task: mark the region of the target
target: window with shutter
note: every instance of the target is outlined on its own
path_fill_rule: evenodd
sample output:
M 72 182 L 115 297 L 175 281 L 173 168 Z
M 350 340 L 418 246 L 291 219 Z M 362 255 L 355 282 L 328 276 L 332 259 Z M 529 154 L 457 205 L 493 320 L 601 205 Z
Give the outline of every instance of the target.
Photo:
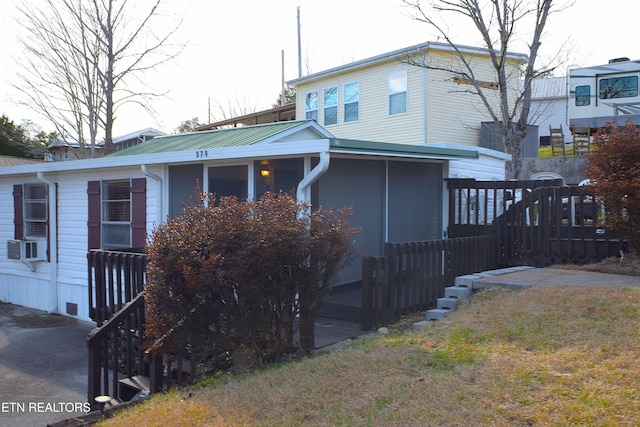
M 92 181 L 88 183 L 88 233 L 89 249 L 126 249 L 133 248 L 140 249 L 144 247 L 146 236 L 146 178 L 136 178 L 129 180 Z

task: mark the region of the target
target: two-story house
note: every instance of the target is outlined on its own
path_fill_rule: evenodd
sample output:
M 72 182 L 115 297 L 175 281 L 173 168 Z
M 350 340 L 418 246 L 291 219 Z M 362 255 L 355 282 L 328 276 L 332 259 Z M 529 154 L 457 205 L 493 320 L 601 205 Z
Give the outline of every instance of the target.
M 466 146 L 481 147 L 482 122 L 491 121 L 490 117 L 473 87 L 461 58 L 472 68 L 475 79 L 498 111 L 498 87 L 488 51 L 483 48 L 464 46 L 453 47 L 446 43 L 427 42 L 343 65 L 289 81 L 287 84 L 297 89 L 296 119 L 314 119 L 336 137 L 414 145 Z M 482 162 L 454 162 L 450 165 L 449 176 L 466 176 L 490 179 L 503 179 L 505 155 L 494 151 L 480 149 Z M 516 93 L 519 87 L 519 68 L 527 59 L 525 55 L 510 53 L 506 59 L 511 70 L 509 83 Z M 409 64 L 424 64 L 419 66 Z

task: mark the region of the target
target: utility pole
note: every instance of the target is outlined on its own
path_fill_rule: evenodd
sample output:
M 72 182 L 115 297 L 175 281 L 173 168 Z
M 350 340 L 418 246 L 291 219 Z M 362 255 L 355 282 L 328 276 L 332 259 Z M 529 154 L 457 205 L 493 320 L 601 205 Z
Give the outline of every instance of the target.
M 285 85 L 285 52 L 283 49 L 281 52 L 281 74 L 282 72 L 281 79 L 281 106 L 285 106 L 285 92 L 286 94 Z
M 300 14 L 300 6 L 298 6 L 297 9 L 297 25 L 298 47 L 298 77 L 302 77 L 302 69 L 301 48 L 301 35 Z

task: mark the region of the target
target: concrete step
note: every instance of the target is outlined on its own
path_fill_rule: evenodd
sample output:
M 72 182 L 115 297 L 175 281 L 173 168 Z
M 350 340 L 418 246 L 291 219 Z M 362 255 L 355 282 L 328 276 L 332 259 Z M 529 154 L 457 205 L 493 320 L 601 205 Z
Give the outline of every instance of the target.
M 457 298 L 446 297 L 444 298 L 438 298 L 437 303 L 437 308 L 440 309 L 444 309 L 455 310 L 457 307 L 460 300 Z
M 424 321 L 420 321 L 413 324 L 412 327 L 413 330 L 417 330 L 427 326 L 429 326 L 433 324 L 433 321 L 431 320 L 422 320 Z
M 126 402 L 143 398 L 149 395 L 150 386 L 149 385 L 149 377 L 138 375 L 136 376 L 119 380 L 119 397 L 122 402 Z
M 466 298 L 472 296 L 472 288 L 463 286 L 451 286 L 445 288 L 445 298 Z
M 432 309 L 427 311 L 426 320 L 428 321 L 441 319 L 449 315 L 452 311 L 453 310 L 445 309 Z
M 470 289 L 474 288 L 473 287 L 473 282 L 476 280 L 483 278 L 484 277 L 478 274 L 467 274 L 469 275 L 457 276 L 455 279 L 454 285 L 457 286 L 462 287 L 466 287 Z

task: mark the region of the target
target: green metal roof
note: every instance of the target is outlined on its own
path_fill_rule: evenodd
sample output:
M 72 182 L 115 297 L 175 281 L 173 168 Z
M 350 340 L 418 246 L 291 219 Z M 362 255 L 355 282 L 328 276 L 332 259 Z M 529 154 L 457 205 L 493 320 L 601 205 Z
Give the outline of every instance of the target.
M 150 140 L 126 149 L 108 155 L 112 157 L 175 152 L 221 148 L 249 146 L 265 141 L 278 135 L 302 126 L 311 121 L 289 121 L 234 128 L 220 129 L 216 130 L 163 136 L 154 138 Z
M 429 145 L 418 145 L 400 144 L 336 138 L 310 119 L 300 121 L 290 121 L 208 131 L 162 136 L 111 154 L 106 157 L 118 157 L 140 155 L 166 154 L 202 150 L 210 150 L 239 147 L 245 147 L 277 141 L 282 141 L 285 137 L 290 137 L 289 141 L 296 141 L 295 135 L 299 132 L 309 129 L 317 134 L 320 139 L 329 140 L 328 150 L 335 153 L 425 158 L 453 159 L 458 158 L 470 158 L 474 159 L 479 157 L 477 150 L 452 148 L 436 147 Z M 301 139 L 309 139 L 311 134 L 305 133 Z
M 442 158 L 462 158 L 479 159 L 479 152 L 471 147 L 464 149 L 437 147 L 426 145 L 419 145 L 399 144 L 347 139 L 337 139 L 335 138 L 330 140 L 330 152 L 364 153 L 393 155 L 400 156 Z

